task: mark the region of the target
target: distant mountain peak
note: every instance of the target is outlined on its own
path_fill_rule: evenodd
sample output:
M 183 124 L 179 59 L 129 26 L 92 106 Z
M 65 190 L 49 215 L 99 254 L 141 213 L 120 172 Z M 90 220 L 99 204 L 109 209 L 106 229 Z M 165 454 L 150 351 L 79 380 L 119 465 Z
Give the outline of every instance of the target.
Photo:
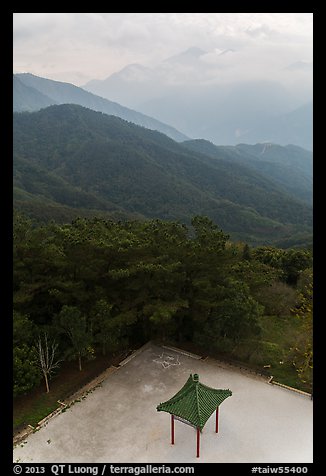
M 143 65 L 142 65 L 139 63 L 132 63 L 127 65 L 120 71 L 120 72 L 128 70 L 138 70 L 145 71 L 149 69 Z
M 187 61 L 195 59 L 197 59 L 201 56 L 207 54 L 207 51 L 202 50 L 201 48 L 196 47 L 192 46 L 194 47 L 189 47 L 189 48 L 176 55 L 174 55 L 163 61 L 166 62 L 171 62 L 171 63 Z
M 55 104 L 75 104 L 99 111 L 109 115 L 113 115 L 147 128 L 159 131 L 178 141 L 185 141 L 188 137 L 172 127 L 154 118 L 123 106 L 116 102 L 105 99 L 86 90 L 69 83 L 47 79 L 28 73 L 23 74 L 17 74 L 13 76 L 14 85 L 13 90 L 13 107 L 14 111 L 36 111 L 42 108 Z
M 119 71 L 114 73 L 106 79 L 109 80 L 115 78 L 119 80 L 132 81 L 143 81 L 151 78 L 152 74 L 151 69 L 140 64 L 136 63 L 132 63 L 127 65 Z

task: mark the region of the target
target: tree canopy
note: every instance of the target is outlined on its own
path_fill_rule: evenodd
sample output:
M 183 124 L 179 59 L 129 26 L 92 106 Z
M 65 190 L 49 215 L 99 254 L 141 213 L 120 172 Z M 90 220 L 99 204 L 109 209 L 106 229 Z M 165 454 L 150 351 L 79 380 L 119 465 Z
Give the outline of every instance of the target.
M 195 216 L 190 227 L 180 223 L 159 220 L 139 221 L 119 221 L 79 218 L 68 224 L 36 224 L 17 212 L 14 217 L 14 364 L 15 394 L 27 392 L 41 380 L 37 367 L 37 354 L 33 350 L 41 333 L 45 330 L 56 344 L 58 359 L 69 358 L 78 361 L 78 367 L 82 370 L 82 360 L 91 357 L 98 352 L 105 353 L 141 344 L 150 339 L 188 341 L 204 345 L 208 348 L 229 351 L 247 339 L 259 339 L 261 318 L 268 307 L 275 311 L 271 303 L 275 296 L 284 296 L 283 308 L 279 307 L 279 316 L 292 306 L 298 279 L 304 280 L 304 270 L 311 266 L 311 253 L 306 250 L 252 249 L 242 243 L 232 243 L 223 231 L 207 217 Z M 305 343 L 302 352 L 306 352 L 309 343 Z M 301 306 L 300 315 L 306 313 Z

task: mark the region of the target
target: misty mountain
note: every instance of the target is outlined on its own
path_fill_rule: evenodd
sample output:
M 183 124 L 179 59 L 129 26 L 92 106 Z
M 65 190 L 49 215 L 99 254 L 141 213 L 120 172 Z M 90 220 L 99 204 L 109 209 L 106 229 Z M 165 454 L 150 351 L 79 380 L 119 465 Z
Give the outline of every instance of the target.
M 154 98 L 162 96 L 162 91 L 171 91 L 172 94 L 175 89 L 174 81 L 180 82 L 179 77 L 181 73 L 191 71 L 192 74 L 187 78 L 190 82 L 194 71 L 198 66 L 199 58 L 207 52 L 199 48 L 193 47 L 168 58 L 154 68 L 146 67 L 137 63 L 129 64 L 119 71 L 102 80 L 93 79 L 84 85 L 84 89 L 111 100 L 116 100 L 122 104 L 129 105 L 136 108 L 145 102 Z
M 17 112 L 26 111 L 34 111 L 52 105 L 57 104 L 57 102 L 39 91 L 33 87 L 28 86 L 21 81 L 17 75 L 13 75 L 13 110 Z
M 169 123 L 191 137 L 203 138 L 211 141 L 219 145 L 235 145 L 241 142 L 249 144 L 268 141 L 283 145 L 294 144 L 312 151 L 312 104 L 293 109 L 293 103 L 288 98 L 287 90 L 279 84 L 269 81 L 249 81 L 247 82 L 229 84 L 217 87 L 212 85 L 193 88 L 189 86 L 184 88 L 179 87 L 174 91 L 169 90 L 162 96 L 147 100 L 137 106 L 138 110 Z
M 311 151 L 313 147 L 313 103 L 307 103 L 289 112 L 280 115 L 272 116 L 259 124 L 255 125 L 255 129 L 247 131 L 244 136 L 247 143 L 254 143 L 254 138 L 258 136 L 262 138 L 261 142 L 271 142 L 282 145 L 291 144 L 298 145 Z
M 267 141 L 278 143 L 282 145 L 294 144 L 312 151 L 312 123 L 311 106 L 304 107 L 312 102 L 312 94 L 301 95 L 277 81 L 242 79 L 234 69 L 241 60 L 241 53 L 230 49 L 226 50 L 216 48 L 212 51 L 206 51 L 193 47 L 156 65 L 146 66 L 138 64 L 129 65 L 103 80 L 92 80 L 83 86 L 86 90 L 118 102 L 171 125 L 190 137 L 201 138 L 223 145 L 235 145 L 240 142 L 247 143 L 255 143 Z M 284 69 L 289 77 L 300 67 L 303 73 L 310 74 L 307 67 L 299 62 Z
M 75 105 L 58 105 L 30 113 L 14 113 L 14 174 L 15 206 L 43 219 L 42 202 L 60 210 L 67 206 L 71 215 L 89 213 L 108 214 L 122 212 L 148 218 L 175 219 L 188 223 L 193 215 L 207 215 L 234 238 L 241 238 L 253 243 L 267 243 L 301 234 L 307 235 L 311 234 L 312 212 L 310 207 L 292 197 L 272 181 L 248 167 L 224 158 L 212 158 L 206 154 L 189 150 L 185 145 L 177 143 L 163 134 L 140 127 L 116 117 L 97 112 Z
M 13 92 L 13 110 L 17 112 L 26 110 L 29 111 L 36 111 L 44 107 L 55 104 L 77 104 L 98 111 L 108 114 L 120 117 L 126 120 L 147 128 L 160 131 L 177 141 L 182 141 L 188 139 L 187 135 L 182 134 L 172 127 L 157 120 L 128 108 L 124 107 L 119 104 L 97 96 L 91 93 L 71 84 L 47 79 L 27 73 L 14 75 Z
M 174 55 L 164 60 L 164 63 L 170 63 L 179 64 L 181 63 L 186 64 L 193 63 L 193 62 L 198 60 L 202 56 L 206 54 L 207 52 L 197 47 L 191 47 L 186 50 L 176 55 Z
M 239 144 L 236 146 L 217 146 L 207 140 L 195 140 L 186 141 L 182 144 L 191 150 L 204 154 L 214 159 L 218 159 L 223 158 L 231 162 L 244 165 L 256 171 L 282 188 L 295 198 L 301 200 L 312 206 L 313 196 L 313 153 L 295 145 L 280 146 L 276 144 L 268 143 L 252 145 L 244 144 Z

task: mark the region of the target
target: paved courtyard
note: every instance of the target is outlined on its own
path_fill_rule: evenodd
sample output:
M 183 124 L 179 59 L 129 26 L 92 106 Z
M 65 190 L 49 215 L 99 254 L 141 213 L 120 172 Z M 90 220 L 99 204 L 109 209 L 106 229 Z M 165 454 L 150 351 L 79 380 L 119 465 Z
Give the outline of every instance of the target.
M 13 460 L 22 462 L 83 463 L 190 463 L 205 462 L 295 463 L 312 463 L 313 429 L 313 403 L 308 396 L 267 383 L 264 379 L 251 374 L 247 374 L 209 358 L 204 360 L 149 343 L 116 370 L 109 375 L 103 383 L 83 399 L 53 418 L 37 432 L 31 434 L 14 448 Z M 215 412 L 207 422 L 200 437 L 200 458 L 196 458 L 196 429 L 179 421 L 175 421 L 175 445 L 170 444 L 170 414 L 156 411 L 156 406 L 172 397 L 185 383 L 191 373 L 198 373 L 201 383 L 215 388 L 230 389 L 233 394 L 221 404 L 219 412 L 219 433 L 215 434 Z

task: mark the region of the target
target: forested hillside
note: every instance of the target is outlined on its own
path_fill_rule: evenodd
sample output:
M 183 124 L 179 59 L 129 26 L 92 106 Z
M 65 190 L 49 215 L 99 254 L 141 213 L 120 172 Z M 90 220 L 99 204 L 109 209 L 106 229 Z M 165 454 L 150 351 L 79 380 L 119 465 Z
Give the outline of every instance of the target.
M 57 102 L 34 88 L 25 84 L 25 83 L 21 81 L 17 75 L 13 75 L 13 111 L 29 111 L 29 112 L 41 109 L 57 103 Z
M 178 220 L 189 224 L 193 215 L 206 214 L 234 238 L 243 239 L 249 243 L 266 244 L 289 238 L 309 243 L 311 238 L 312 208 L 288 193 L 286 189 L 252 168 L 225 158 L 212 158 L 198 151 L 191 151 L 163 134 L 140 127 L 115 117 L 92 111 L 76 105 L 62 105 L 50 107 L 34 113 L 14 113 L 14 190 L 15 206 L 37 218 L 46 219 L 59 216 L 63 220 L 80 216 L 90 216 L 95 212 L 107 217 L 138 217 Z
M 248 395 L 255 414 L 240 421 L 252 444 L 249 453 L 235 430 L 238 420 L 234 413 L 228 430 L 240 443 L 229 449 L 229 462 L 247 461 L 251 454 L 259 461 L 282 459 L 311 460 L 311 448 L 303 438 L 310 434 L 313 391 L 313 241 L 312 14 L 292 13 L 185 13 L 88 13 L 14 13 L 13 18 L 14 49 L 13 62 L 13 159 L 12 270 L 13 296 L 12 320 L 13 436 L 15 471 L 25 462 L 41 459 L 66 461 L 71 454 L 75 462 L 110 460 L 118 459 L 117 445 L 123 446 L 121 455 L 136 462 L 159 454 L 161 462 L 170 458 L 166 450 L 158 451 L 165 429 L 157 430 L 155 420 L 141 430 L 139 452 L 133 445 L 147 406 L 151 412 L 170 390 L 162 372 L 179 387 L 179 375 L 211 365 L 214 372 L 201 375 L 216 388 L 231 388 L 232 406 Z M 300 408 L 299 434 L 293 425 L 290 439 L 285 429 L 291 424 L 286 392 L 296 391 Z M 86 422 L 84 409 L 92 398 L 103 424 L 104 437 Z M 262 381 L 270 395 L 280 393 L 281 399 L 269 402 L 249 389 L 253 379 Z M 271 419 L 276 410 L 280 422 L 285 411 L 284 437 L 291 445 L 274 444 L 279 424 Z M 60 424 L 62 418 L 69 423 L 72 407 L 83 416 L 69 435 Z M 274 425 L 263 445 L 257 445 L 257 424 L 267 431 Z M 96 395 L 106 387 L 114 402 L 98 403 Z M 202 461 L 223 461 L 225 454 L 206 453 Z M 176 449 L 176 454 L 192 464 L 196 455 Z M 242 373 L 240 393 L 238 383 L 223 370 Z M 61 433 L 51 426 L 46 423 L 56 414 Z M 128 432 L 127 452 L 117 433 Z M 218 429 L 218 407 L 214 403 L 216 433 Z M 144 349 L 148 362 L 137 360 Z M 197 454 L 201 440 L 197 431 Z M 138 365 L 143 375 L 133 372 Z M 223 369 L 222 380 L 216 367 Z
M 14 300 L 14 395 L 27 393 L 46 375 L 39 370 L 40 349 L 53 349 L 55 360 L 72 359 L 81 370 L 86 359 L 117 350 L 132 348 L 150 339 L 192 343 L 210 352 L 218 351 L 254 363 L 262 368 L 264 364 L 272 364 L 274 374 L 284 369 L 299 377 L 304 388 L 310 390 L 312 357 L 311 343 L 312 281 L 311 275 L 312 257 L 308 250 L 284 250 L 268 247 L 251 248 L 244 244 L 230 242 L 228 236 L 207 217 L 193 217 L 191 226 L 158 220 L 117 222 L 98 219 L 79 219 L 70 224 L 61 225 L 52 223 L 40 227 L 19 213 L 14 214 L 14 273 L 13 278 Z M 276 330 L 282 334 L 274 340 Z
M 198 139 L 198 140 L 185 141 L 183 145 L 189 149 L 198 152 L 203 153 L 214 159 L 219 159 L 223 158 L 235 164 L 241 164 L 251 168 L 278 185 L 284 189 L 295 198 L 301 200 L 312 206 L 313 192 L 313 154 L 309 151 L 293 145 L 282 146 L 270 143 L 265 143 L 252 145 L 244 144 L 239 144 L 236 146 L 217 146 L 208 141 Z
M 123 106 L 117 103 L 91 93 L 81 88 L 69 83 L 51 80 L 27 73 L 13 75 L 13 112 L 30 111 L 37 111 L 45 107 L 55 104 L 77 104 L 89 108 L 93 110 L 120 117 L 126 120 L 150 129 L 157 130 L 167 135 L 177 141 L 187 140 L 187 136 L 174 128 L 158 120 L 129 108 Z

